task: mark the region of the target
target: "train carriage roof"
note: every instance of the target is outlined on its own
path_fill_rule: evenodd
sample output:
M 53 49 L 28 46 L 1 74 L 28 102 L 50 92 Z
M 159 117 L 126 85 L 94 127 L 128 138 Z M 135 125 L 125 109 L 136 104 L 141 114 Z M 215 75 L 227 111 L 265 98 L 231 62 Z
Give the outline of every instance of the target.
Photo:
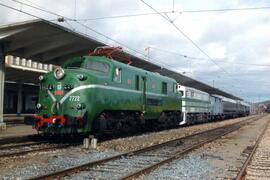
M 69 58 L 79 55 L 85 55 L 92 51 L 97 47 L 102 46 L 106 46 L 106 44 L 99 41 L 94 38 L 75 32 L 58 24 L 43 20 L 32 20 L 8 25 L 0 26 L 0 44 L 4 53 L 6 54 L 20 57 L 43 63 L 49 63 L 59 65 Z M 128 53 L 124 51 L 124 54 L 130 57 L 133 63 L 130 65 L 150 71 L 159 73 L 162 75 L 173 78 L 182 85 L 192 87 L 211 94 L 215 94 L 234 99 L 240 100 L 242 99 L 220 89 L 211 87 L 211 86 L 164 67 L 161 66 L 155 63 Z M 6 80 L 11 81 L 26 81 L 32 83 L 38 83 L 38 73 L 27 73 L 24 71 L 7 68 L 6 72 Z

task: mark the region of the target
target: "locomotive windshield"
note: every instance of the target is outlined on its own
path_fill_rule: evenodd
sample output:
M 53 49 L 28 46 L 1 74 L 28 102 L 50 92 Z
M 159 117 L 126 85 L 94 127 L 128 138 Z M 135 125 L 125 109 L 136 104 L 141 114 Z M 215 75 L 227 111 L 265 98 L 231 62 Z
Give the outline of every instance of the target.
M 91 61 L 90 60 L 87 64 L 86 68 L 90 70 L 98 71 L 99 72 L 108 73 L 109 71 L 109 65 L 103 62 Z

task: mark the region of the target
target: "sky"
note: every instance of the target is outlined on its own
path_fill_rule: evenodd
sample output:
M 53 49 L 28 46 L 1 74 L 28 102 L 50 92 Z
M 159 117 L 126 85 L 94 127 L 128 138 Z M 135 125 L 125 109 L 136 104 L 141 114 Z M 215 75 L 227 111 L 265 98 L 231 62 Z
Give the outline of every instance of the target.
M 161 14 L 167 17 L 171 22 L 167 21 L 158 14 L 139 16 L 111 18 L 100 18 L 133 14 L 154 13 L 154 11 L 140 0 L 57 0 L 1 0 L 0 3 L 6 5 L 13 7 L 50 21 L 54 22 L 81 33 L 95 38 L 110 45 L 117 46 L 122 46 L 124 50 L 132 53 L 138 56 L 148 55 L 150 61 L 198 80 L 228 92 L 252 102 L 262 101 L 270 99 L 270 22 L 270 18 L 269 9 L 238 11 L 200 12 L 185 12 L 188 11 L 218 9 L 252 8 L 257 7 L 270 7 L 270 2 L 266 0 L 206 0 L 202 1 L 190 0 L 143 0 L 159 12 L 170 12 Z M 34 19 L 34 17 L 9 9 L 0 5 L 0 24 L 5 24 Z M 19 3 L 19 1 L 56 13 L 62 16 L 66 17 L 66 21 L 60 23 L 56 21 L 57 16 L 31 8 Z M 84 24 L 97 32 L 95 32 L 78 24 L 77 22 Z M 184 36 L 180 31 L 184 33 L 187 37 Z M 192 40 L 195 45 L 189 41 Z M 148 49 L 147 53 L 144 49 Z

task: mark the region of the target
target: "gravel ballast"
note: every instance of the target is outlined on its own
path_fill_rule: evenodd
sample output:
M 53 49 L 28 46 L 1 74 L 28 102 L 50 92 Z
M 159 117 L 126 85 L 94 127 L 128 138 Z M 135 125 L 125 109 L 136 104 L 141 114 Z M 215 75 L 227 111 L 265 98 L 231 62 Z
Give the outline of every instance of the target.
M 11 158 L 5 158 L 1 159 L 0 165 L 0 169 L 1 179 L 7 179 L 26 178 L 40 175 L 73 166 L 92 161 L 124 152 L 142 148 L 155 144 L 161 143 L 169 140 L 178 138 L 198 132 L 203 131 L 222 126 L 238 122 L 245 119 L 249 118 L 251 117 L 244 117 L 235 119 L 223 121 L 192 126 L 179 128 L 175 129 L 166 130 L 159 132 L 153 132 L 131 137 L 115 139 L 103 142 L 98 143 L 98 146 L 96 150 L 85 150 L 81 148 L 83 146 L 73 147 L 59 150 L 51 150 L 44 152 L 33 153 L 23 156 Z M 201 158 L 200 156 L 195 158 Z
M 243 127 L 236 131 L 222 137 L 222 139 L 219 139 L 211 143 L 207 144 L 196 150 L 190 153 L 182 159 L 178 159 L 166 165 L 159 168 L 147 175 L 141 179 L 230 179 L 236 177 L 238 171 L 244 162 L 246 158 L 245 149 L 249 146 L 253 145 L 270 116 L 267 116 L 262 119 L 251 124 Z

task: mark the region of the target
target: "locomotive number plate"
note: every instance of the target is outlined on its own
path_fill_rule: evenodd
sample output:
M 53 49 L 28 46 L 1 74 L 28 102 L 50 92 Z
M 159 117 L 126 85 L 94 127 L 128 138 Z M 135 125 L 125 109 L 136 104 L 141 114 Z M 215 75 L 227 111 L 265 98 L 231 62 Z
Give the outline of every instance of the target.
M 69 99 L 69 101 L 80 101 L 80 96 L 70 96 Z

